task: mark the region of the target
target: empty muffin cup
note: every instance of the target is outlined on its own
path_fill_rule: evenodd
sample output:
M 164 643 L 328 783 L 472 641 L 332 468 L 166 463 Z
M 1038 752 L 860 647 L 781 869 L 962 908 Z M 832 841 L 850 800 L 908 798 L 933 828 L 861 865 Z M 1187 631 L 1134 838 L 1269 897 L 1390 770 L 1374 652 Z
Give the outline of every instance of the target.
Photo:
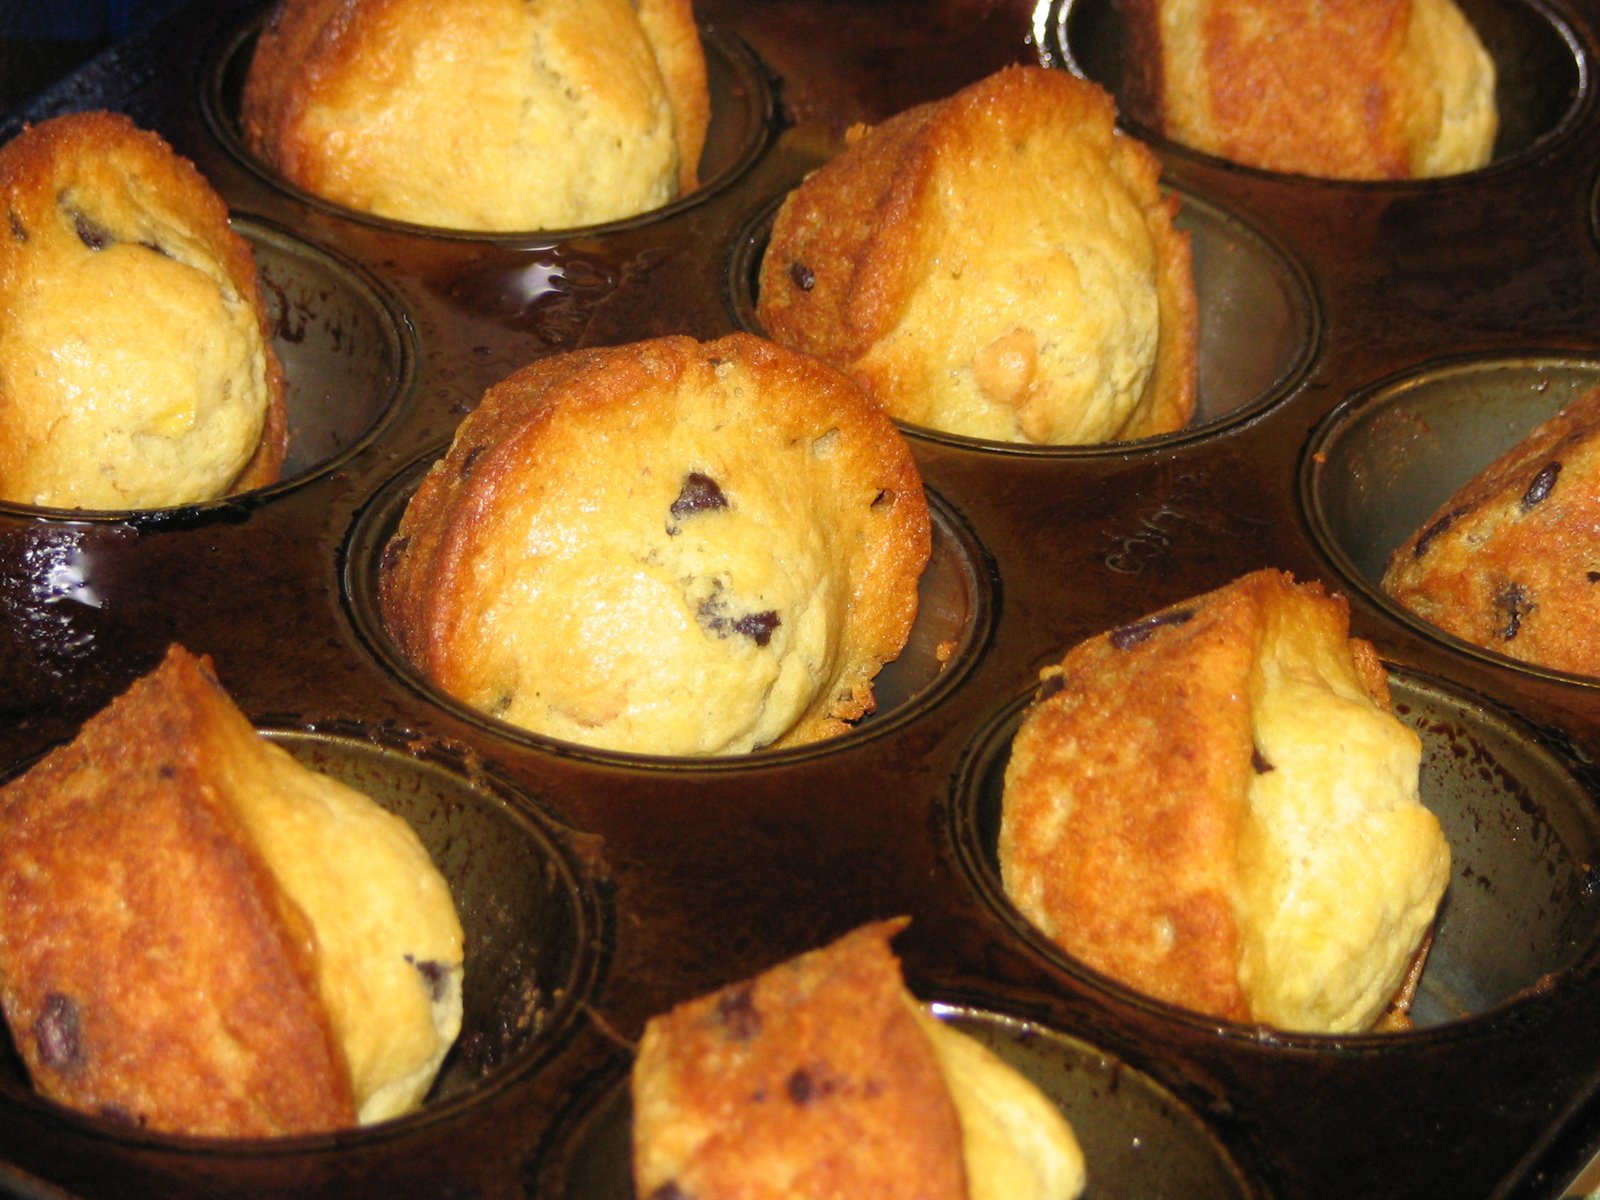
M 1600 927 L 1600 897 L 1591 886 L 1589 866 L 1600 852 L 1600 822 L 1586 789 L 1559 754 L 1519 720 L 1424 677 L 1391 669 L 1389 677 L 1395 715 L 1419 734 L 1423 747 L 1420 780 L 1421 801 L 1438 818 L 1451 848 L 1451 876 L 1409 1017 L 1417 1030 L 1470 1020 L 1507 1007 L 1545 987 L 1593 952 Z M 1015 698 L 973 743 L 959 776 L 950 813 L 954 843 L 975 889 L 1011 928 L 1076 982 L 1224 1036 L 1254 1037 L 1253 1028 L 1201 1016 L 1146 998 L 1067 955 L 1017 911 L 1005 894 L 997 861 L 1004 777 L 1013 738 L 1032 699 L 1032 692 Z M 1330 1039 L 1318 1035 L 1274 1032 L 1282 1041 L 1325 1045 Z M 1372 1034 L 1375 1045 L 1406 1033 Z
M 1035 1085 L 1067 1118 L 1082 1149 L 1088 1178 L 1085 1196 L 1180 1196 L 1203 1200 L 1242 1200 L 1263 1195 L 1242 1173 L 1221 1143 L 1194 1112 L 1144 1073 L 1078 1039 L 1037 1024 L 987 1010 L 933 1002 L 928 1011 L 986 1047 Z M 626 1080 L 598 1092 L 588 1110 L 581 1110 L 547 1156 L 541 1188 L 569 1200 L 633 1200 L 630 1167 L 632 1109 Z
M 763 761 L 822 752 L 844 740 L 868 737 L 892 729 L 949 693 L 969 671 L 987 642 L 994 615 L 994 600 L 984 550 L 960 516 L 936 494 L 928 493 L 932 530 L 931 556 L 918 584 L 918 613 L 900 656 L 884 665 L 874 681 L 875 710 L 844 735 L 789 749 L 754 751 Z M 733 765 L 749 760 L 748 754 L 700 758 L 653 756 L 598 749 L 530 732 L 476 710 L 438 689 L 403 654 L 385 628 L 378 600 L 379 565 L 413 494 L 437 453 L 415 462 L 385 485 L 355 520 L 345 558 L 344 588 L 352 617 L 377 657 L 399 678 L 453 714 L 516 741 L 606 761 L 670 764 L 674 767 Z
M 1198 314 L 1198 384 L 1195 414 L 1186 430 L 1135 441 L 1076 446 L 1038 445 L 973 438 L 919 426 L 902 425 L 913 435 L 959 446 L 1009 454 L 1052 456 L 1123 454 L 1129 445 L 1164 446 L 1219 429 L 1259 412 L 1289 393 L 1307 369 L 1317 349 L 1321 326 L 1306 273 L 1281 246 L 1240 218 L 1196 196 L 1179 191 L 1180 208 L 1173 224 L 1190 236 Z M 746 330 L 766 335 L 756 314 L 759 272 L 781 196 L 756 214 L 737 236 L 730 252 L 726 299 L 731 316 Z

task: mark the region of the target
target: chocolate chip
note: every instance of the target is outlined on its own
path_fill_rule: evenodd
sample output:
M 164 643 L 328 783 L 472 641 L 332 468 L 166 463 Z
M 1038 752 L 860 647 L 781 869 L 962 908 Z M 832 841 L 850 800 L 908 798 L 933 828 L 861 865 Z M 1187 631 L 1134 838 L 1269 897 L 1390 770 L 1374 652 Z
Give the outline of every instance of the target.
M 775 610 L 769 610 L 764 612 L 747 614 L 736 619 L 732 624 L 733 631 L 751 639 L 759 646 L 764 647 L 769 644 L 772 633 L 781 625 L 781 619 Z
M 92 251 L 101 251 L 116 240 L 109 230 L 99 225 L 82 212 L 74 211 L 73 216 L 75 232 L 82 243 Z
M 403 957 L 413 966 L 428 984 L 431 1001 L 438 1002 L 444 999 L 446 991 L 445 985 L 447 973 L 443 965 L 436 961 L 430 960 L 418 961 L 408 954 Z
M 72 999 L 59 993 L 48 993 L 33 1026 L 33 1032 L 40 1060 L 45 1067 L 64 1073 L 82 1064 L 81 1026 L 77 1006 Z
M 1537 606 L 1521 585 L 1513 582 L 1503 585 L 1494 596 L 1494 606 L 1502 621 L 1497 630 L 1504 641 L 1511 641 L 1517 637 L 1524 618 L 1536 610 Z
M 1433 540 L 1445 532 L 1463 515 L 1469 510 L 1464 506 L 1449 511 L 1425 529 L 1414 544 L 1413 551 L 1414 558 L 1421 557 Z
M 672 516 L 680 519 L 695 513 L 729 507 L 729 501 L 715 480 L 702 472 L 691 472 L 685 476 L 680 492 L 671 505 L 669 510 Z
M 1587 581 L 1592 584 L 1600 582 L 1600 571 L 1589 571 L 1586 575 Z
M 14 240 L 20 243 L 26 243 L 29 239 L 28 232 L 19 215 L 13 210 L 8 210 L 10 230 Z
M 1183 625 L 1195 616 L 1194 610 L 1181 609 L 1170 612 L 1157 614 L 1112 630 L 1108 635 L 1111 646 L 1118 650 L 1126 650 L 1149 639 L 1162 627 Z
M 1264 774 L 1276 770 L 1275 766 L 1263 756 L 1259 748 L 1252 746 L 1251 764 L 1257 774 Z
M 781 625 L 781 618 L 775 610 L 747 613 L 734 618 L 727 614 L 727 606 L 717 595 L 702 601 L 697 611 L 698 619 L 703 628 L 719 637 L 725 638 L 736 633 L 749 638 L 759 646 L 764 647 L 769 644 L 772 633 Z
M 719 997 L 716 1006 L 717 1018 L 728 1031 L 730 1037 L 737 1041 L 750 1041 L 761 1032 L 762 1021 L 753 999 L 753 984 L 745 983 L 726 988 Z
M 1545 500 L 1551 494 L 1562 468 L 1561 462 L 1553 461 L 1545 466 L 1536 474 L 1522 498 L 1521 505 L 1524 510 L 1530 509 Z
M 650 1193 L 646 1200 L 691 1200 L 689 1194 L 682 1190 L 675 1181 L 669 1181 L 659 1186 Z
M 804 1068 L 798 1068 L 790 1076 L 786 1084 L 786 1089 L 790 1098 L 796 1105 L 806 1106 L 814 1099 L 816 1090 L 813 1079 Z
M 459 477 L 463 482 L 471 477 L 477 461 L 488 448 L 485 444 L 470 448 L 463 457 L 458 472 Z
M 815 281 L 814 271 L 797 261 L 792 263 L 789 269 L 789 276 L 794 285 L 803 291 L 808 292 L 814 287 Z
M 157 768 L 157 773 L 160 778 L 166 780 L 174 779 L 178 773 L 176 766 L 170 763 L 163 763 Z
M 1064 676 L 1060 674 L 1054 674 L 1043 679 L 1034 695 L 1034 703 L 1041 703 L 1064 691 L 1066 687 Z

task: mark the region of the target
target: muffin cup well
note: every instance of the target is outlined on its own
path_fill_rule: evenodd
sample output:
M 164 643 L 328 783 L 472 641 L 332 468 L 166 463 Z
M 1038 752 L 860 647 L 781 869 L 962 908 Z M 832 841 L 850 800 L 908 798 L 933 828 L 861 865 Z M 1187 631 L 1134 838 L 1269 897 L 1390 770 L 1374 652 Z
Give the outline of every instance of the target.
M 1306 272 L 1279 244 L 1241 218 L 1197 196 L 1178 191 L 1180 206 L 1174 225 L 1190 236 L 1199 323 L 1197 353 L 1199 375 L 1195 413 L 1188 427 L 1172 434 L 1092 445 L 1039 445 L 974 438 L 930 428 L 899 423 L 908 434 L 970 449 L 1045 457 L 1125 454 L 1130 447 L 1163 447 L 1226 427 L 1254 415 L 1288 394 L 1304 375 L 1318 349 L 1321 321 Z M 731 316 L 742 328 L 766 336 L 756 312 L 760 267 L 782 196 L 757 212 L 736 237 L 730 251 L 725 299 Z
M 192 523 L 238 504 L 241 495 L 257 499 L 278 494 L 332 469 L 377 436 L 413 382 L 416 354 L 414 335 L 397 299 L 365 270 L 278 227 L 255 218 L 235 216 L 232 227 L 251 244 L 257 263 L 263 304 L 271 333 L 271 345 L 283 368 L 289 444 L 280 480 L 253 491 L 171 508 L 143 510 L 87 510 L 44 508 L 0 501 L 0 511 L 62 519 L 165 524 Z
M 1455 0 L 1495 62 L 1499 126 L 1489 166 L 1528 157 L 1571 125 L 1580 101 L 1588 91 L 1590 67 L 1577 36 L 1558 14 L 1540 0 Z M 1227 161 L 1171 140 L 1128 112 L 1132 66 L 1127 59 L 1128 34 L 1117 0 L 1054 0 L 1054 9 L 1043 22 L 1042 59 L 1100 83 L 1117 97 L 1127 127 L 1143 140 L 1167 150 L 1213 162 Z M 1232 162 L 1236 169 L 1267 175 L 1283 174 Z M 1372 186 L 1375 181 L 1337 181 L 1345 185 Z
M 432 702 L 496 734 L 524 744 L 597 760 L 681 769 L 733 767 L 758 759 L 764 763 L 814 754 L 894 728 L 950 693 L 976 662 L 989 639 L 995 608 L 988 557 L 974 534 L 951 506 L 929 492 L 932 541 L 930 560 L 919 581 L 919 611 L 901 655 L 885 664 L 873 683 L 877 709 L 842 736 L 789 749 L 754 750 L 751 754 L 698 758 L 633 754 L 599 749 L 548 737 L 494 718 L 440 691 L 408 660 L 386 631 L 378 599 L 378 577 L 381 558 L 424 474 L 438 456 L 437 450 L 408 467 L 382 488 L 356 518 L 345 559 L 344 592 L 353 619 L 378 659 L 393 673 Z
M 776 112 L 771 86 L 757 59 L 741 41 L 713 29 L 701 28 L 712 113 L 699 168 L 701 186 L 659 208 L 634 216 L 583 228 L 585 234 L 626 229 L 659 221 L 703 202 L 738 179 L 756 161 L 772 136 Z M 575 234 L 577 230 L 539 230 L 495 232 L 441 228 L 386 218 L 334 203 L 292 184 L 250 150 L 244 140 L 240 118 L 242 91 L 265 15 L 261 12 L 234 34 L 209 65 L 201 98 L 201 108 L 214 136 L 240 162 L 261 179 L 303 205 L 378 228 L 425 236 L 498 242 L 525 242 L 536 233 L 543 240 Z
M 933 1015 L 973 1038 L 1030 1080 L 1068 1119 L 1083 1151 L 1088 1179 L 1086 1198 L 1117 1196 L 1179 1196 L 1199 1200 L 1247 1200 L 1265 1195 L 1241 1171 L 1201 1119 L 1164 1088 L 1136 1069 L 1081 1040 L 1040 1025 L 986 1009 L 935 1002 L 926 1006 Z M 626 1079 L 601 1091 L 552 1154 L 542 1186 L 563 1200 L 634 1200 L 630 1169 L 632 1112 Z
M 1300 501 L 1314 537 L 1339 571 L 1368 598 L 1401 621 L 1460 652 L 1521 671 L 1578 681 L 1582 678 L 1510 658 L 1450 635 L 1391 600 L 1380 587 L 1388 559 L 1457 489 L 1547 419 L 1600 382 L 1600 362 L 1576 357 L 1529 356 L 1436 363 L 1379 382 L 1336 407 L 1312 432 L 1304 449 L 1299 476 Z
M 1492 1013 L 1552 986 L 1561 975 L 1595 955 L 1600 933 L 1600 895 L 1592 886 L 1590 864 L 1600 860 L 1600 818 L 1585 787 L 1558 753 L 1514 717 L 1421 676 L 1390 670 L 1394 713 L 1422 737 L 1421 800 L 1438 818 L 1451 848 L 1452 876 L 1435 924 L 1433 942 L 1410 1015 L 1418 1032 Z M 1083 964 L 1056 946 L 1011 904 L 1001 883 L 998 856 L 1004 777 L 1013 739 L 1032 699 L 1032 692 L 1015 698 L 973 743 L 959 776 L 950 813 L 958 855 L 977 893 L 1038 952 L 1081 984 L 1194 1027 L 1255 1041 L 1260 1031 L 1171 1006 L 1137 992 Z M 1312 1046 L 1363 1044 L 1380 1047 L 1412 1035 L 1393 1033 L 1332 1037 L 1272 1030 L 1277 1041 Z
M 539 1065 L 563 1039 L 579 1006 L 596 987 L 603 933 L 598 880 L 578 869 L 561 839 L 525 802 L 515 801 L 483 777 L 481 769 L 472 775 L 445 752 L 393 747 L 353 736 L 268 728 L 262 733 L 306 766 L 358 790 L 409 823 L 449 885 L 466 937 L 462 1030 L 420 1111 L 380 1125 L 316 1136 L 250 1141 L 187 1137 L 149 1132 L 62 1108 L 34 1093 L 9 1037 L 0 1038 L 0 1113 L 17 1105 L 115 1139 L 162 1145 L 201 1146 L 241 1154 L 288 1145 L 311 1146 L 337 1138 L 342 1146 L 394 1124 L 413 1122 L 469 1105 L 485 1092 Z

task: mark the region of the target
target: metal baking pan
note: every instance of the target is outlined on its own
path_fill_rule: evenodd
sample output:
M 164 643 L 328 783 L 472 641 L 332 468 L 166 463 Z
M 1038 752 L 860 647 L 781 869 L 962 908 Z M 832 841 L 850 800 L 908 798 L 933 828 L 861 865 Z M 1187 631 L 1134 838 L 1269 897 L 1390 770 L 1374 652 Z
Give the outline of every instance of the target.
M 0 776 L 23 769 L 155 663 L 172 640 L 213 656 L 225 686 L 264 732 L 313 765 L 357 784 L 413 822 L 451 880 L 469 935 L 466 1033 L 422 1112 L 372 1129 L 253 1144 L 154 1135 L 65 1111 L 34 1094 L 10 1045 L 0 1040 L 0 1191 L 24 1197 L 402 1196 L 626 1198 L 630 1045 L 649 1016 L 882 916 L 914 918 L 897 943 L 915 993 L 1014 1061 L 1069 1112 L 1088 1150 L 1091 1198 L 1167 1196 L 1272 1200 L 1561 1197 L 1600 1144 L 1600 682 L 1526 667 L 1438 634 L 1388 602 L 1375 586 L 1386 554 L 1458 482 L 1600 374 L 1599 122 L 1592 85 L 1600 0 L 1467 0 L 1500 68 L 1502 133 L 1493 164 L 1466 177 L 1402 184 L 1327 183 L 1231 166 L 1128 125 L 1156 147 L 1195 248 L 1202 325 L 1200 414 L 1182 434 L 1098 449 L 1000 446 L 908 428 L 935 511 L 935 556 L 910 649 L 882 678 L 880 710 L 845 737 L 813 747 L 696 763 L 595 752 L 518 732 L 435 694 L 387 643 L 372 600 L 380 549 L 417 477 L 487 386 L 535 356 L 672 332 L 710 337 L 755 323 L 754 275 L 775 203 L 859 121 L 873 121 L 1019 61 L 1078 71 L 1120 90 L 1124 37 L 1111 0 L 700 0 L 715 110 L 699 192 L 658 213 L 595 229 L 477 237 L 355 216 L 282 185 L 241 146 L 237 93 L 262 6 L 195 3 L 7 115 L 1 134 L 57 112 L 105 106 L 163 133 L 223 194 L 261 262 L 289 387 L 293 438 L 284 482 L 212 504 L 147 513 L 81 515 L 0 505 Z M 1399 714 L 1424 737 L 1423 793 L 1451 836 L 1456 868 L 1410 1033 L 1332 1038 L 1288 1035 L 1207 1020 L 1149 1001 L 1065 958 L 1003 899 L 994 859 L 999 774 L 1037 672 L 1077 640 L 1265 565 L 1337 586 L 1388 665 Z

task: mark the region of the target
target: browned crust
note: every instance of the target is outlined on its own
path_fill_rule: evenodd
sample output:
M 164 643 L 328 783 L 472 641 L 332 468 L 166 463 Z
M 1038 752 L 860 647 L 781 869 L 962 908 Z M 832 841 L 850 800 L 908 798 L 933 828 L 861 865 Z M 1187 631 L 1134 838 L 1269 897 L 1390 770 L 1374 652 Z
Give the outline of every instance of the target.
M 833 735 L 873 708 L 872 678 L 904 646 L 918 609 L 917 583 L 931 548 L 931 526 L 919 473 L 903 439 L 886 416 L 839 373 L 811 358 L 749 334 L 736 333 L 710 343 L 678 335 L 609 348 L 573 352 L 533 362 L 490 389 L 460 427 L 449 451 L 423 480 L 385 554 L 380 573 L 380 599 L 386 625 L 401 650 L 438 685 L 454 695 L 471 694 L 476 664 L 472 650 L 478 602 L 473 566 L 495 550 L 503 513 L 516 506 L 564 502 L 573 477 L 569 453 L 591 436 L 603 439 L 632 408 L 669 404 L 678 382 L 698 378 L 707 387 L 719 361 L 735 361 L 757 380 L 749 402 L 752 428 L 771 439 L 775 465 L 784 444 L 801 444 L 834 427 L 847 438 L 834 483 L 835 544 L 847 558 L 851 590 L 837 676 L 778 745 L 793 745 Z
M 1396 601 L 1446 631 L 1468 641 L 1527 662 L 1586 675 L 1600 675 L 1600 509 L 1600 388 L 1586 393 L 1528 435 L 1442 503 L 1390 557 L 1382 586 Z
M 1252 1014 L 1238 978 L 1240 944 L 1234 906 L 1238 885 L 1238 845 L 1249 789 L 1255 772 L 1251 712 L 1251 675 L 1271 609 L 1290 588 L 1336 606 L 1347 625 L 1345 601 L 1313 582 L 1297 585 L 1288 574 L 1266 569 L 1083 642 L 1042 675 L 1042 687 L 1016 736 L 1006 777 L 999 855 L 1008 895 L 1066 952 L 1142 993 L 1198 1012 L 1244 1022 Z M 1350 639 L 1358 673 L 1375 702 L 1388 707 L 1387 681 L 1374 649 L 1362 640 Z
M 974 128 L 994 123 L 998 112 L 1019 127 L 1045 125 L 1069 130 L 1080 122 L 1114 123 L 1112 98 L 1096 85 L 1055 70 L 1009 66 L 948 98 L 912 108 L 872 127 L 852 129 L 846 150 L 813 173 L 787 197 L 777 215 L 760 271 L 758 317 L 773 338 L 818 356 L 848 372 L 878 340 L 897 327 L 917 282 L 917 265 L 933 259 L 938 249 L 926 243 L 937 204 L 934 165 L 943 154 L 958 154 Z M 1183 428 L 1195 405 L 1198 322 L 1188 235 L 1171 227 L 1178 202 L 1159 193 L 1160 162 L 1141 143 L 1117 134 L 1109 160 L 1141 206 L 1160 261 L 1157 287 L 1161 326 L 1155 370 L 1146 395 L 1121 437 L 1147 436 Z
M 145 193 L 160 197 L 165 215 L 178 220 L 222 267 L 235 291 L 252 305 L 257 317 L 265 351 L 269 397 L 261 438 L 254 455 L 232 486 L 235 491 L 277 481 L 288 449 L 288 428 L 282 369 L 272 345 L 272 332 L 262 298 L 257 265 L 250 244 L 230 227 L 228 207 L 190 160 L 176 154 L 160 135 L 140 128 L 119 112 L 90 111 L 53 118 L 30 127 L 0 149 L 0 201 L 6 206 L 7 226 L 0 226 L 0 314 L 8 307 L 7 298 L 27 287 L 34 254 L 49 253 L 56 238 L 68 238 L 58 211 L 58 198 L 75 187 L 91 194 L 98 188 L 122 189 L 130 179 Z M 20 449 L 0 435 L 0 479 L 16 469 L 12 458 Z
M 904 921 L 873 924 L 745 982 L 681 1005 L 647 1024 L 633 1073 L 636 1189 L 642 1197 L 667 1193 L 707 1198 L 784 1196 L 793 1200 L 827 1200 L 847 1196 L 894 1200 L 958 1200 L 967 1196 L 959 1120 L 933 1051 L 911 1008 L 888 940 Z M 710 1134 L 679 1159 L 675 1149 L 709 1126 Z
M 1246 165 L 1329 178 L 1406 179 L 1411 173 L 1411 151 L 1405 130 L 1411 83 L 1400 64 L 1411 12 L 1411 0 L 1202 0 L 1193 26 L 1180 35 L 1197 43 L 1202 66 L 1199 78 L 1167 78 L 1174 67 L 1174 46 L 1164 45 L 1160 15 L 1165 0 L 1121 0 L 1138 64 L 1131 70 L 1141 113 L 1166 134 L 1202 150 Z M 1174 98 L 1184 93 L 1199 98 L 1198 109 L 1206 114 L 1194 128 L 1174 121 Z
M 236 773 L 247 773 L 257 734 L 221 691 L 204 661 L 174 646 L 162 664 L 86 724 L 79 737 L 0 791 L 0 994 L 16 1046 L 40 1092 L 82 1111 L 172 1132 L 247 1137 L 333 1129 L 355 1123 L 348 1071 L 316 989 L 314 937 L 304 915 L 282 894 L 225 800 Z

